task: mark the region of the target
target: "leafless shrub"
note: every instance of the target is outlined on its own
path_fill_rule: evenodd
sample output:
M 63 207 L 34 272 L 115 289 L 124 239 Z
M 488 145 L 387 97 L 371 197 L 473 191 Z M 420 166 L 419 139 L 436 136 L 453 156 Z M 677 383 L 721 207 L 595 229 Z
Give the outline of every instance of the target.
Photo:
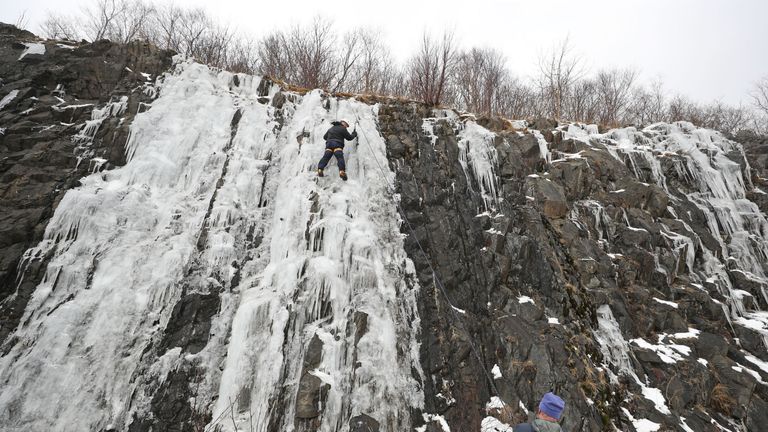
M 752 120 L 753 128 L 762 133 L 768 133 L 768 76 L 765 76 L 759 81 L 755 83 L 753 91 L 750 93 L 753 100 L 753 106 L 757 109 L 757 113 Z
M 393 92 L 394 81 L 397 71 L 389 48 L 381 42 L 382 35 L 380 30 L 359 29 L 355 30 L 358 37 L 359 47 L 359 53 L 350 70 L 350 76 L 344 86 L 344 90 L 354 92 L 372 94 L 388 94 Z
M 337 61 L 334 57 L 334 48 L 336 35 L 332 31 L 332 22 L 316 16 L 309 28 L 295 26 L 289 34 L 288 43 L 288 48 L 294 70 L 295 77 L 292 81 L 301 86 L 309 88 L 328 88 L 333 79 Z
M 58 13 L 48 12 L 43 22 L 40 27 L 40 31 L 43 36 L 50 39 L 57 39 L 78 40 L 81 36 L 78 28 L 74 25 L 75 19 Z
M 287 33 L 278 30 L 268 35 L 260 41 L 257 49 L 260 68 L 262 74 L 285 80 L 296 85 L 308 88 L 328 88 L 334 80 L 338 61 L 335 57 L 336 47 L 335 48 L 336 36 L 332 31 L 331 22 L 318 17 L 307 27 L 295 26 Z
M 27 11 L 23 10 L 19 15 L 15 21 L 14 23 L 15 27 L 19 28 L 20 29 L 26 29 L 29 23 L 29 18 L 27 15 Z
M 630 101 L 631 91 L 637 75 L 636 71 L 632 69 L 626 69 L 622 70 L 614 69 L 599 71 L 596 77 L 596 89 L 599 97 L 600 109 L 598 116 L 598 120 L 601 124 L 613 126 L 618 126 Z
M 510 77 L 502 84 L 497 93 L 498 105 L 498 110 L 501 114 L 511 118 L 518 119 L 541 116 L 540 111 L 538 94 L 531 86 L 527 85 L 516 78 Z
M 110 40 L 123 43 L 127 43 L 136 39 L 148 39 L 149 35 L 148 23 L 155 11 L 153 5 L 140 0 L 125 0 L 121 2 L 120 12 L 116 19 L 112 20 L 107 27 L 104 37 Z
M 461 107 L 470 111 L 491 114 L 500 112 L 502 107 L 500 93 L 509 77 L 505 64 L 506 60 L 501 52 L 491 49 L 483 49 L 473 48 L 459 54 L 457 58 L 453 82 L 455 102 Z
M 557 118 L 562 118 L 573 84 L 583 75 L 582 63 L 581 59 L 573 54 L 567 38 L 547 54 L 539 58 L 539 70 L 538 85 L 542 96 L 547 104 L 547 115 Z
M 600 112 L 600 99 L 597 89 L 598 85 L 594 80 L 586 79 L 581 79 L 574 84 L 571 91 L 571 95 L 567 106 L 568 110 L 568 117 L 574 120 L 589 123 L 596 123 Z
M 85 21 L 84 23 L 86 35 L 90 40 L 95 41 L 106 38 L 110 29 L 126 8 L 127 4 L 124 0 L 96 0 L 92 6 L 84 8 Z
M 453 32 L 445 32 L 439 41 L 434 40 L 425 32 L 418 51 L 410 60 L 407 67 L 408 80 L 412 94 L 427 104 L 434 106 L 440 104 L 446 91 L 448 81 L 453 71 L 456 51 Z

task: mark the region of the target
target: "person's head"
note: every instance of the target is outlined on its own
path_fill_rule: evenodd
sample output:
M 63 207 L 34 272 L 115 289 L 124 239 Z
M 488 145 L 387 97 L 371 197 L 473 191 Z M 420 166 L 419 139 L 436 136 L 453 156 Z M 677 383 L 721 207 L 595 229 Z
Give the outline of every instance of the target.
M 340 125 L 344 127 L 344 128 L 348 128 L 349 126 L 349 122 L 347 120 L 343 119 L 339 120 Z
M 555 422 L 559 422 L 565 407 L 565 402 L 558 396 L 550 392 L 545 394 L 540 402 L 537 416 L 544 420 Z

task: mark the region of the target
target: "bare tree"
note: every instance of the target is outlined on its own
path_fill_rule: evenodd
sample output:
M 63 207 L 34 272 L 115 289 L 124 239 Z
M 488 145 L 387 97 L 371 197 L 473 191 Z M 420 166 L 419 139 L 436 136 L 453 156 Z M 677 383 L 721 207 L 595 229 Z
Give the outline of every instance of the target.
M 344 88 L 352 72 L 355 62 L 363 55 L 362 48 L 363 43 L 362 38 L 362 32 L 359 30 L 354 30 L 347 33 L 344 38 L 342 44 L 341 56 L 338 63 L 338 70 L 336 73 L 336 82 L 333 88 L 334 93 Z
M 136 39 L 149 39 L 150 35 L 149 26 L 155 13 L 154 6 L 141 0 L 123 0 L 120 9 L 119 15 L 108 23 L 104 36 L 108 39 L 115 42 L 126 43 Z
M 360 54 L 350 71 L 350 76 L 345 85 L 347 90 L 355 92 L 385 94 L 391 91 L 394 76 L 396 71 L 390 50 L 381 41 L 382 37 L 381 30 L 356 29 L 359 38 Z
M 316 16 L 309 28 L 295 26 L 289 34 L 288 43 L 288 51 L 294 71 L 295 77 L 293 81 L 297 84 L 307 88 L 328 88 L 334 76 L 336 68 L 335 49 L 336 36 L 332 31 L 332 22 Z
M 520 119 L 539 116 L 538 99 L 535 89 L 515 78 L 510 77 L 504 81 L 497 91 L 497 95 L 498 111 L 504 115 L 516 119 Z
M 596 79 L 597 87 L 597 91 L 599 95 L 601 108 L 598 119 L 602 124 L 614 126 L 619 125 L 619 121 L 623 115 L 630 101 L 631 91 L 635 80 L 637 76 L 637 71 L 633 69 L 626 69 L 622 70 L 614 69 L 601 71 L 597 75 Z
M 50 39 L 61 39 L 76 40 L 80 38 L 80 33 L 77 27 L 74 24 L 76 19 L 56 13 L 48 12 L 45 19 L 40 27 L 40 31 L 43 36 Z
M 291 58 L 288 53 L 288 44 L 286 35 L 282 32 L 277 31 L 266 36 L 258 43 L 257 52 L 259 63 L 259 71 L 262 75 L 286 80 L 292 78 L 288 75 L 292 72 Z
M 558 118 L 562 117 L 573 84 L 583 75 L 580 58 L 572 54 L 568 37 L 561 44 L 557 46 L 547 55 L 539 58 L 539 72 L 538 85 L 543 97 L 546 101 L 549 109 L 548 115 Z
M 232 72 L 253 74 L 257 73 L 259 64 L 258 51 L 258 44 L 253 40 L 246 37 L 239 37 L 230 44 L 228 64 L 224 67 Z
M 461 107 L 470 111 L 490 114 L 500 111 L 499 92 L 509 75 L 505 66 L 506 60 L 501 52 L 491 49 L 483 49 L 473 48 L 458 55 L 454 75 L 454 92 L 455 100 Z
M 759 81 L 755 83 L 754 88 L 751 94 L 753 101 L 754 106 L 766 116 L 768 116 L 768 76 L 765 76 Z
M 567 108 L 567 113 L 572 120 L 588 123 L 593 123 L 597 122 L 598 117 L 600 110 L 600 99 L 598 94 L 596 81 L 589 79 L 580 79 L 572 85 L 571 96 Z
M 110 28 L 125 10 L 127 3 L 123 0 L 96 0 L 93 6 L 84 8 L 86 34 L 92 42 L 105 38 Z
M 440 41 L 434 41 L 428 34 L 424 33 L 419 50 L 411 59 L 408 66 L 408 77 L 412 94 L 428 105 L 437 105 L 441 102 L 447 87 L 447 83 L 453 67 L 456 50 L 454 44 L 454 37 L 452 32 L 446 32 Z
M 19 15 L 16 20 L 14 24 L 16 28 L 22 29 L 26 29 L 29 23 L 29 18 L 27 15 L 27 11 L 25 8 Z

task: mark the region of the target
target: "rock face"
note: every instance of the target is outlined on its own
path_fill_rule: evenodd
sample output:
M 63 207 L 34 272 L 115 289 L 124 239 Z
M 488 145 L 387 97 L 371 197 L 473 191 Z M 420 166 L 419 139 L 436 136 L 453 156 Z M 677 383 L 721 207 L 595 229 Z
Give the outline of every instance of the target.
M 387 138 L 391 168 L 396 171 L 403 210 L 414 229 L 405 243 L 421 280 L 422 359 L 428 378 L 425 387 L 426 412 L 441 414 L 458 430 L 476 430 L 485 413 L 484 404 L 494 394 L 515 408 L 520 402 L 533 412 L 539 397 L 551 389 L 569 400 L 563 425 L 569 430 L 636 429 L 646 420 L 665 430 L 716 430 L 713 422 L 754 431 L 765 420 L 761 412 L 766 403 L 765 280 L 766 222 L 757 205 L 744 199 L 762 193 L 749 183 L 750 174 L 744 161 L 749 159 L 760 182 L 761 158 L 748 156 L 762 148 L 749 146 L 745 156 L 740 146 L 711 131 L 699 130 L 688 124 L 664 125 L 640 131 L 629 129 L 602 134 L 572 124 L 526 136 L 502 131 L 494 135 L 440 113 L 398 105 L 380 107 L 380 132 Z M 496 364 L 501 374 L 490 386 L 487 372 Z M 548 136 L 547 154 L 533 143 Z M 447 297 L 433 275 L 440 275 Z
M 0 25 L 0 282 L 0 429 L 174 431 L 218 430 L 301 431 L 506 431 L 535 411 L 541 395 L 552 390 L 567 401 L 563 422 L 565 430 L 752 431 L 768 423 L 768 239 L 765 137 L 727 137 L 683 123 L 602 131 L 595 127 L 540 119 L 517 131 L 504 119 L 472 117 L 386 98 L 374 106 L 313 91 L 304 95 L 284 91 L 268 80 L 213 70 L 186 60 L 171 68 L 171 54 L 139 43 L 122 46 L 105 42 L 68 46 Z M 329 119 L 356 117 L 361 139 L 347 145 L 350 182 L 313 177 Z
M 154 96 L 152 81 L 170 67 L 172 54 L 138 42 L 127 45 L 114 44 L 106 41 L 83 45 L 39 40 L 32 34 L 0 22 L 0 172 L 0 206 L 3 210 L 0 219 L 0 340 L 4 340 L 17 324 L 30 296 L 44 276 L 48 255 L 33 247 L 43 240 L 46 226 L 61 199 L 69 188 L 76 187 L 83 176 L 125 164 L 125 146 L 132 117 L 145 108 Z

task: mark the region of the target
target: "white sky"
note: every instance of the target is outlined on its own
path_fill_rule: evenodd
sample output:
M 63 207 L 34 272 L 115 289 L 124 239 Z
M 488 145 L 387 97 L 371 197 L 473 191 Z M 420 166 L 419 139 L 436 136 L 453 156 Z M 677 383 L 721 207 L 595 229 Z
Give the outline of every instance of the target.
M 439 32 L 448 27 L 454 28 L 462 46 L 494 47 L 501 50 L 508 56 L 510 69 L 519 76 L 528 77 L 536 72 L 536 61 L 539 55 L 569 36 L 574 51 L 582 56 L 590 70 L 606 67 L 634 66 L 640 70 L 642 81 L 660 77 L 671 93 L 682 93 L 702 102 L 720 99 L 729 103 L 749 102 L 748 93 L 754 81 L 768 74 L 768 0 L 525 0 L 521 1 L 467 0 L 462 1 L 410 0 L 353 1 L 329 0 L 175 0 L 177 5 L 202 6 L 221 19 L 254 36 L 259 36 L 271 30 L 309 21 L 317 14 L 334 19 L 340 31 L 359 26 L 380 27 L 397 59 L 404 59 L 412 52 L 424 30 Z M 24 10 L 30 21 L 28 28 L 35 33 L 47 10 L 75 11 L 90 0 L 0 0 L 0 21 L 13 23 Z

